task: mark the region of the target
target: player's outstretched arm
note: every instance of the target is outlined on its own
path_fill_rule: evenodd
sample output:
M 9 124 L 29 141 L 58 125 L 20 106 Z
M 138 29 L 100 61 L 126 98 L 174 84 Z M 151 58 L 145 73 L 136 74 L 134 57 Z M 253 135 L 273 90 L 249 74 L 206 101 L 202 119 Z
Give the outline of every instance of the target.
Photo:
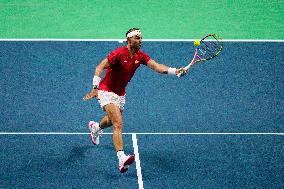
M 155 61 L 152 59 L 147 62 L 147 66 L 153 70 L 159 73 L 164 74 L 178 75 L 180 72 L 183 76 L 185 72 L 184 68 L 172 68 L 167 66 L 163 64 L 160 64 Z

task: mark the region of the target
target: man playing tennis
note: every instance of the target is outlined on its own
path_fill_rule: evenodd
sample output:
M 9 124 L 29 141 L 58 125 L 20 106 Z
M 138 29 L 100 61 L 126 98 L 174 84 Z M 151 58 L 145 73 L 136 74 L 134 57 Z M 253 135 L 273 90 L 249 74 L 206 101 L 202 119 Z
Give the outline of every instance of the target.
M 127 171 L 129 166 L 134 162 L 134 155 L 125 155 L 123 148 L 123 140 L 122 135 L 123 123 L 122 114 L 125 102 L 125 90 L 128 83 L 130 81 L 136 70 L 141 64 L 145 65 L 158 73 L 176 75 L 180 74 L 184 75 L 186 71 L 182 68 L 178 69 L 169 67 L 165 65 L 157 63 L 146 54 L 140 50 L 142 43 L 142 34 L 139 28 L 132 28 L 126 32 L 127 42 L 127 46 L 120 47 L 113 51 L 103 60 L 96 67 L 95 74 L 93 78 L 93 89 L 89 93 L 85 95 L 84 100 L 89 100 L 95 97 L 106 114 L 99 123 L 92 121 L 89 122 L 89 128 L 91 132 L 91 140 L 93 144 L 98 145 L 99 143 L 99 138 L 102 130 L 113 125 L 113 141 L 119 162 L 119 170 L 122 174 Z M 107 70 L 103 79 L 101 78 L 103 70 Z

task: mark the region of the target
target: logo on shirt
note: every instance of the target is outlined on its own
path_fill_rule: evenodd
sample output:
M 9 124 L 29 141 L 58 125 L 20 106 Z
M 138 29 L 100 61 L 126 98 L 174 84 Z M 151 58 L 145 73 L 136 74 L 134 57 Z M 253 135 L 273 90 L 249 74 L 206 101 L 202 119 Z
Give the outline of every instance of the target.
M 137 60 L 135 60 L 135 64 L 138 64 L 140 62 Z

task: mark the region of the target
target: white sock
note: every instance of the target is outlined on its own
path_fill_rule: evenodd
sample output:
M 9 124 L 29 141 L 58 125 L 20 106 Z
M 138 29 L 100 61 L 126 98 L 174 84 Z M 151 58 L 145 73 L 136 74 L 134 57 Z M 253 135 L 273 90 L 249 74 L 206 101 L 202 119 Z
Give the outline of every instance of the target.
M 124 151 L 118 151 L 117 154 L 118 159 L 120 159 L 126 156 L 124 153 Z

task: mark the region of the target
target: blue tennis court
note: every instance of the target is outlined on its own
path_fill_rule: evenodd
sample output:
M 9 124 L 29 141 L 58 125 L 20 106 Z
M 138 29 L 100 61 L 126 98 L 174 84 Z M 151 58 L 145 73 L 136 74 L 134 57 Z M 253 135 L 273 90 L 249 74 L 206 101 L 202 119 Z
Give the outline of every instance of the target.
M 166 75 L 160 75 L 143 66 L 139 69 L 127 87 L 126 106 L 124 113 L 124 134 L 125 151 L 130 154 L 134 150 L 132 137 L 136 133 L 138 144 L 143 184 L 145 188 L 284 188 L 283 163 L 284 87 L 283 42 L 225 42 L 224 48 L 219 57 L 207 63 L 195 65 L 187 76 L 182 78 Z M 87 126 L 88 120 L 99 120 L 104 114 L 96 101 L 85 102 L 81 99 L 90 89 L 95 65 L 112 50 L 123 44 L 113 41 L 0 41 L 0 64 L 0 125 L 1 155 L 0 188 L 136 188 L 140 186 L 135 165 L 125 174 L 120 174 L 117 169 L 117 161 L 112 142 L 111 129 L 105 131 L 99 146 L 93 146 L 89 139 Z M 177 67 L 184 65 L 190 60 L 194 49 L 191 42 L 170 42 L 144 41 L 142 49 L 158 62 Z

